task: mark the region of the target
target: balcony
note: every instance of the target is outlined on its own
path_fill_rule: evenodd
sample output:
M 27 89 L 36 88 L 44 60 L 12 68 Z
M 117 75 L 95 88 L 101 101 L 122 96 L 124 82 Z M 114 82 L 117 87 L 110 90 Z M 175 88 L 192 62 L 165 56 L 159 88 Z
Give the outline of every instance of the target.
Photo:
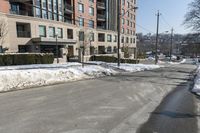
M 22 15 L 27 16 L 33 16 L 32 12 L 31 11 L 21 10 L 10 10 L 10 14 Z
M 9 0 L 9 2 L 18 2 L 22 3 L 27 2 L 32 2 L 32 0 Z
M 101 14 L 97 14 L 97 20 L 100 21 L 106 21 L 106 15 Z
M 65 3 L 64 8 L 65 13 L 69 14 L 73 14 L 73 6 L 69 5 L 70 4 L 66 4 Z
M 106 9 L 106 4 L 103 2 L 97 2 L 97 8 L 100 9 Z

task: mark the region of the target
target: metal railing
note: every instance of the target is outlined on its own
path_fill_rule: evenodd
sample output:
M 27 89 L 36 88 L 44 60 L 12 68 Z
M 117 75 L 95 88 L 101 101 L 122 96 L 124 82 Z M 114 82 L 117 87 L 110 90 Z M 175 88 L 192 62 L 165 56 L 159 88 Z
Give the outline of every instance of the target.
M 104 7 L 105 9 L 106 6 L 104 2 L 97 2 L 97 6 L 100 7 Z
M 33 16 L 33 15 L 30 11 L 22 10 L 11 10 L 10 8 L 10 13 L 13 14 L 21 15 L 28 16 Z
M 97 18 L 100 19 L 106 19 L 106 15 L 101 14 L 97 14 Z
M 73 6 L 69 5 L 70 4 L 65 4 L 64 7 L 65 11 L 69 11 L 72 12 L 73 10 Z

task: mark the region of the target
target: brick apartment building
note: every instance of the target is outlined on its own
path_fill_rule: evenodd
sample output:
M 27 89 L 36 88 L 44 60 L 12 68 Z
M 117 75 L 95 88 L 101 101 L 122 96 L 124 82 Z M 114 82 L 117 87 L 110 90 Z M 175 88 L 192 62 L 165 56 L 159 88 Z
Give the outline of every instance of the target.
M 0 0 L 0 23 L 5 23 L 7 32 L 6 36 L 0 41 L 1 46 L 4 48 L 8 48 L 8 52 L 53 52 L 56 56 L 56 41 L 59 49 L 59 57 L 62 57 L 68 53 L 71 56 L 78 56 L 80 48 L 85 45 L 86 49 L 86 54 L 112 54 L 117 52 L 117 0 Z M 136 15 L 135 10 L 127 10 L 136 5 L 136 0 L 121 0 L 121 37 L 121 49 L 125 46 L 129 47 L 129 51 L 133 56 L 136 47 L 135 22 Z

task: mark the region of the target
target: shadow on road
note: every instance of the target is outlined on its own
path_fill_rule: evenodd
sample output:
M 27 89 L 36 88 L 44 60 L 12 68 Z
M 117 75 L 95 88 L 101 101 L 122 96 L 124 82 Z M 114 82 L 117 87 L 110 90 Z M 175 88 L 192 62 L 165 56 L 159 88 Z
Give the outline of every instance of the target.
M 163 111 L 161 112 L 153 112 L 150 114 L 155 115 L 162 115 L 173 118 L 191 118 L 200 117 L 200 115 L 193 114 L 187 113 L 178 112 L 170 111 Z
M 142 125 L 137 131 L 137 133 L 155 133 L 153 132 L 160 133 L 198 133 L 197 121 L 197 117 L 200 117 L 200 115 L 196 113 L 196 109 L 195 102 L 194 103 L 195 98 L 193 94 L 192 93 L 191 94 L 189 89 L 192 81 L 187 80 L 189 81 L 180 84 L 170 93 L 166 96 L 158 107 L 154 111 L 149 114 L 151 114 L 147 122 Z

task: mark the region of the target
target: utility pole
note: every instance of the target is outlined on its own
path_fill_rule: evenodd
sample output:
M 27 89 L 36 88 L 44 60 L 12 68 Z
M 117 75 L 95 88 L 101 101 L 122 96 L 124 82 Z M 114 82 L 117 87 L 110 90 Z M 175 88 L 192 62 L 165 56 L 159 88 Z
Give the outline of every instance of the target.
M 159 9 L 157 15 L 156 13 L 157 19 L 157 25 L 156 38 L 156 42 L 155 55 L 155 64 L 159 63 L 158 62 L 158 39 L 159 25 L 159 18 L 161 14 L 159 13 Z
M 117 50 L 117 54 L 118 60 L 117 59 L 118 68 L 120 65 L 120 41 L 121 41 L 120 37 L 121 27 L 120 23 L 121 9 L 121 5 L 120 7 L 121 3 L 121 0 L 117 0 L 118 4 L 117 2 L 117 22 L 118 36 Z
M 172 52 L 173 40 L 173 33 L 174 29 L 172 27 L 171 32 L 171 37 L 170 50 L 170 63 L 172 60 Z

